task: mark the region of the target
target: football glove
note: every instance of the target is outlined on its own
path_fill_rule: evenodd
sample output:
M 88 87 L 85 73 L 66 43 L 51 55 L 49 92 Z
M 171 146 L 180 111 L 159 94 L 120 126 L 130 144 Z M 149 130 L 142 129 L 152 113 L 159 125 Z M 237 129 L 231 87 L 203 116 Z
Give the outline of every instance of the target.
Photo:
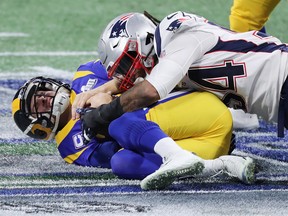
M 96 137 L 96 136 L 100 138 L 105 138 L 109 136 L 108 131 L 109 122 L 102 121 L 101 117 L 98 115 L 100 114 L 98 108 L 87 108 L 83 109 L 77 109 L 76 112 L 80 114 L 82 134 L 83 139 L 85 144 L 86 144 Z
M 96 108 L 77 109 L 76 111 L 80 114 L 82 123 L 81 124 L 82 130 L 82 134 L 83 138 L 86 143 L 96 136 L 100 138 L 111 138 L 108 133 L 108 129 L 110 122 L 117 118 L 121 116 L 124 112 L 120 103 L 120 101 L 119 97 L 118 97 L 108 104 L 104 104 Z

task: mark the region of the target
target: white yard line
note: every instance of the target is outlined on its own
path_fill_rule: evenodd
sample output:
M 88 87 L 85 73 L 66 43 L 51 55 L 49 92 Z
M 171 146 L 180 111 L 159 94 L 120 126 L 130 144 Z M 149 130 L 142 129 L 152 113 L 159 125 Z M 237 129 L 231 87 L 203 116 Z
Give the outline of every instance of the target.
M 28 68 L 31 70 L 29 71 L 12 72 L 10 71 L 1 71 L 0 76 L 0 80 L 13 79 L 23 80 L 27 80 L 33 77 L 38 76 L 44 76 L 48 74 L 49 74 L 49 77 L 54 78 L 60 78 L 72 80 L 73 76 L 75 74 L 69 71 L 58 69 L 48 66 L 32 66 Z
M 0 189 L 20 189 L 33 188 L 37 189 L 42 188 L 69 188 L 73 186 L 73 188 L 90 187 L 110 187 L 120 185 L 124 186 L 139 185 L 140 181 L 138 180 L 109 180 L 109 182 L 106 181 L 108 180 L 88 180 L 82 179 L 80 182 L 79 179 L 75 179 L 75 181 L 71 180 L 45 180 L 47 179 L 41 180 L 33 180 L 33 183 L 31 183 L 31 180 L 18 180 L 8 179 L 10 180 L 2 181 L 1 184 Z
M 19 32 L 0 32 L 0 37 L 29 37 L 30 35 L 25 33 Z
M 20 57 L 33 56 L 83 56 L 92 55 L 97 56 L 98 54 L 98 52 L 94 51 L 33 51 L 29 52 L 0 52 L 0 56 L 4 57 L 7 56 L 16 56 Z

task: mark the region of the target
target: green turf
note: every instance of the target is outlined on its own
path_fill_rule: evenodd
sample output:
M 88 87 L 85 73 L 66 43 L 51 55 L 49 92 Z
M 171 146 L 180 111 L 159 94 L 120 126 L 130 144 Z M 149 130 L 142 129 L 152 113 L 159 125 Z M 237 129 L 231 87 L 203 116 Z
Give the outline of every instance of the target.
M 1 143 L 0 146 L 0 155 L 51 155 L 58 154 L 58 151 L 56 147 L 56 143 L 42 143 L 44 142 L 40 143 L 22 144 L 20 144 L 20 145 L 8 143 Z
M 144 10 L 148 11 L 158 18 L 162 18 L 167 14 L 177 10 L 182 10 L 196 13 L 226 27 L 230 27 L 228 19 L 232 2 L 231 0 L 197 0 L 192 1 L 182 0 L 167 0 L 163 1 L 147 0 L 143 1 L 135 0 L 124 1 L 110 0 L 40 0 L 0 0 L 0 6 L 1 10 L 0 17 L 1 23 L 0 28 L 0 32 L 20 32 L 28 34 L 29 37 L 0 38 L 0 52 L 51 51 L 97 51 L 97 41 L 100 33 L 108 22 L 117 15 L 127 12 L 134 11 L 142 12 Z M 91 56 L 49 57 L 17 57 L 5 56 L 0 58 L 0 71 L 24 71 L 31 66 L 49 66 L 73 72 L 77 69 L 78 65 L 97 57 L 92 55 Z M 286 23 L 288 18 L 285 16 L 288 4 L 287 1 L 282 1 L 273 13 L 270 20 L 267 24 L 267 30 L 281 39 L 288 41 L 286 30 Z
M 87 185 L 91 184 L 91 181 L 99 181 L 111 179 L 118 179 L 114 174 L 110 173 L 102 173 L 90 172 L 81 173 L 77 172 L 73 173 L 71 172 L 67 173 L 64 172 L 60 173 L 49 173 L 33 174 L 25 176 L 18 175 L 12 176 L 14 175 L 8 176 L 9 175 L 4 176 L 0 176 L 0 182 L 6 180 L 15 180 L 20 181 L 15 183 L 19 186 L 25 186 L 26 184 L 22 185 L 21 180 L 22 182 L 26 181 L 30 181 L 27 185 L 35 184 L 40 185 L 45 185 L 44 182 L 45 181 L 51 180 L 55 181 L 55 185 L 57 181 L 66 180 L 71 180 L 75 179 L 80 180 L 89 180 L 89 184 L 88 182 Z M 34 181 L 40 181 L 40 184 L 39 182 L 35 183 L 32 182 Z M 5 185 L 0 183 L 0 187 Z
M 169 194 L 165 192 L 149 193 L 135 193 L 141 201 L 141 205 L 137 205 L 134 212 L 131 203 L 138 203 L 127 192 L 126 186 L 139 186 L 139 180 L 130 181 L 119 179 L 109 170 L 91 167 L 84 167 L 66 163 L 60 156 L 55 142 L 46 143 L 40 142 L 23 143 L 17 135 L 14 139 L 6 139 L 20 132 L 12 129 L 9 110 L 13 88 L 0 86 L 0 91 L 5 97 L 1 99 L 0 109 L 4 114 L 0 113 L 1 124 L 6 124 L 6 119 L 10 121 L 0 134 L 0 188 L 2 195 L 0 203 L 0 215 L 5 215 L 1 210 L 19 210 L 11 215 L 19 215 L 19 211 L 38 214 L 56 212 L 74 213 L 78 215 L 86 215 L 83 210 L 96 215 L 110 211 L 102 208 L 116 209 L 121 207 L 121 203 L 126 214 L 133 215 L 143 209 L 149 213 L 156 206 L 166 206 L 177 209 L 182 209 L 186 206 L 193 210 L 193 202 L 201 209 L 201 203 L 209 201 L 206 194 L 200 194 L 198 188 L 202 187 L 207 191 L 211 190 L 212 198 L 219 193 L 215 192 L 218 183 L 211 179 L 207 180 L 208 184 L 187 181 L 187 188 L 182 184 L 175 187 L 176 193 Z M 20 73 L 35 71 L 35 67 L 46 67 L 74 73 L 81 64 L 96 58 L 93 54 L 69 56 L 14 56 L 12 54 L 32 52 L 40 53 L 47 52 L 66 52 L 75 51 L 96 52 L 98 39 L 101 32 L 111 19 L 123 13 L 132 11 L 141 12 L 146 10 L 159 19 L 177 10 L 191 12 L 201 15 L 214 22 L 229 28 L 229 14 L 233 0 L 121 0 L 0 0 L 0 76 L 5 75 L 9 78 L 10 74 L 17 79 Z M 266 26 L 267 31 L 284 41 L 288 41 L 287 28 L 287 16 L 288 0 L 282 0 L 275 10 Z M 232 197 L 238 197 L 243 193 L 232 194 L 233 187 L 236 183 L 229 184 L 226 180 L 220 180 L 221 185 L 226 184 L 228 189 L 227 197 L 220 194 L 219 199 L 215 201 L 216 209 L 214 213 L 228 213 L 230 207 L 228 202 L 228 209 L 218 202 Z M 287 173 L 285 167 L 276 168 L 277 163 L 273 164 L 265 173 L 265 178 L 269 180 L 269 175 L 273 176 L 273 172 Z M 110 187 L 111 193 L 121 196 L 121 200 L 117 201 L 117 205 L 113 205 L 110 193 L 106 194 L 105 186 Z M 26 37 L 1 37 L 2 32 L 23 33 L 29 35 Z M 93 191 L 89 194 L 86 189 L 81 193 L 86 187 L 93 189 L 99 187 L 98 196 Z M 181 193 L 179 189 L 184 191 L 185 200 L 177 199 Z M 247 206 L 241 206 L 241 211 L 247 212 Z M 211 208 L 203 208 L 206 215 Z M 267 162 L 261 160 L 261 166 L 267 164 Z M 169 210 L 165 209 L 161 215 L 165 215 Z M 101 210 L 97 212 L 98 202 Z M 244 199 L 236 202 L 241 204 Z M 166 200 L 172 200 L 168 205 Z M 42 74 L 49 76 L 49 72 Z M 119 215 L 117 210 L 114 215 Z M 249 208 L 250 213 L 254 211 Z M 147 201 L 151 200 L 152 205 Z

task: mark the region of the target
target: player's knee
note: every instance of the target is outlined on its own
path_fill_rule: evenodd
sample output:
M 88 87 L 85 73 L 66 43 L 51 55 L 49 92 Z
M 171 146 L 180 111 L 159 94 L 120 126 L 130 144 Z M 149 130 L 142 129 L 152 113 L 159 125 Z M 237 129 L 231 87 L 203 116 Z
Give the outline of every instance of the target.
M 114 174 L 120 178 L 125 179 L 138 179 L 140 180 L 146 177 L 149 173 L 148 174 L 141 169 L 141 165 L 143 164 L 143 157 L 135 152 L 128 150 L 124 149 L 114 154 L 110 161 L 113 174 Z

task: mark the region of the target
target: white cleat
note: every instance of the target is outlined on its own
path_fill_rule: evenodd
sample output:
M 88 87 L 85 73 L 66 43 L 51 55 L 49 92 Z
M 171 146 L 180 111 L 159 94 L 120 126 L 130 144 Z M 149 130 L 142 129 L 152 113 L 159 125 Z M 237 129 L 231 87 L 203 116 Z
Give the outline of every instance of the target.
M 159 190 L 164 189 L 173 183 L 177 178 L 189 175 L 193 175 L 200 174 L 204 168 L 204 160 L 199 157 L 187 151 L 187 152 L 175 155 L 168 159 L 164 161 L 160 168 L 153 173 L 149 175 L 141 181 L 140 185 L 143 190 Z
M 225 167 L 225 172 L 230 176 L 236 177 L 237 178 L 243 182 L 247 184 L 253 184 L 255 181 L 255 164 L 252 158 L 229 155 L 225 155 L 218 158 L 223 162 L 223 163 Z

